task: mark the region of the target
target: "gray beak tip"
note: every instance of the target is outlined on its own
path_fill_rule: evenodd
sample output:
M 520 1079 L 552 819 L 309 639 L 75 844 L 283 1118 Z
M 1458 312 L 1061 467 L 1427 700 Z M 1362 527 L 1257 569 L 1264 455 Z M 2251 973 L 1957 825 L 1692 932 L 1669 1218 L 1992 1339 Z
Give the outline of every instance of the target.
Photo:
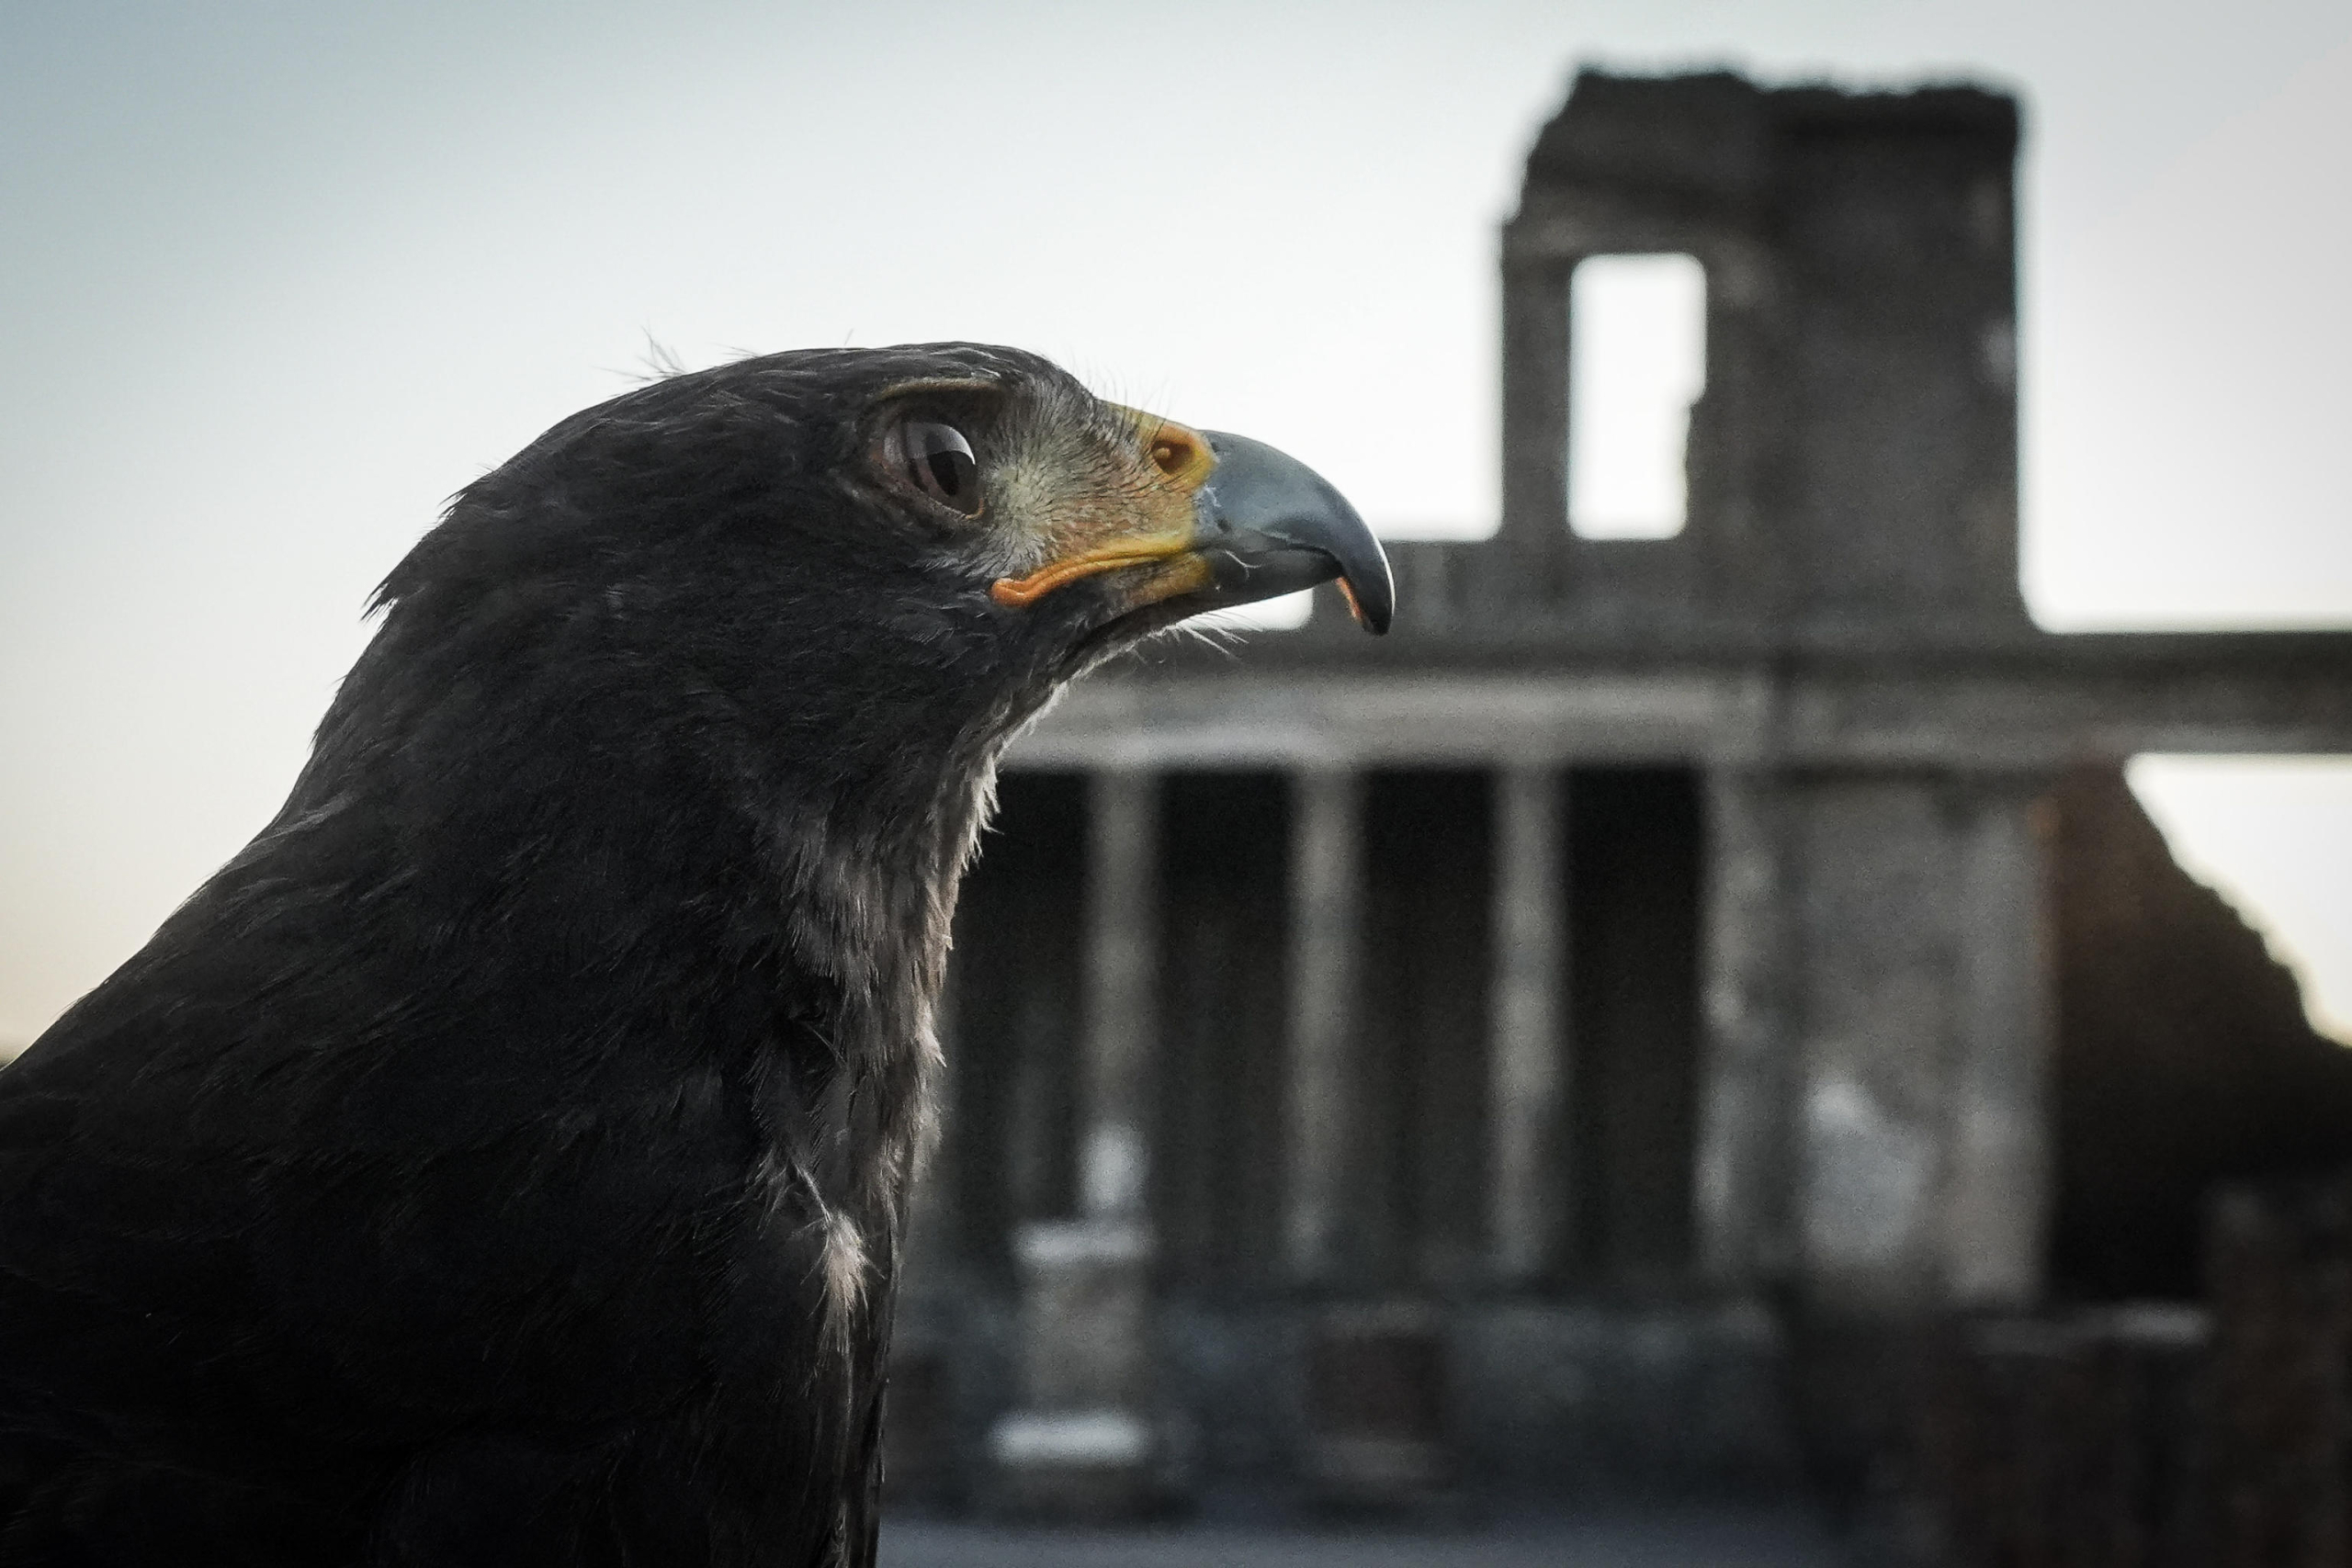
M 1372 635 L 1383 636 L 1389 630 L 1393 617 L 1393 582 L 1384 571 L 1379 577 L 1376 587 L 1368 591 L 1360 591 L 1351 578 L 1342 575 L 1338 581 L 1353 619 Z

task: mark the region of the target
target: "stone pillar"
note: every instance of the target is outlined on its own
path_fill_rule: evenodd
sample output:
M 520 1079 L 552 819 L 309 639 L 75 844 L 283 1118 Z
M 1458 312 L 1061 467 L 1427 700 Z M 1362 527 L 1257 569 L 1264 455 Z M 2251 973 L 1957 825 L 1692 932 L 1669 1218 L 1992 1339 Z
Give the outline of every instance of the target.
M 1289 1045 L 1283 1247 L 1288 1270 L 1297 1283 L 1329 1284 L 1340 1277 L 1354 1247 L 1351 1188 L 1363 906 L 1362 782 L 1353 773 L 1311 769 L 1295 775 L 1292 833 Z
M 1774 780 L 1756 774 L 1716 768 L 1704 782 L 1706 867 L 1703 886 L 1701 992 L 1702 1028 L 1693 1191 L 1696 1263 L 1702 1277 L 1724 1287 L 1747 1289 L 1784 1274 L 1792 1261 L 1787 1228 L 1794 1039 L 1790 983 L 1789 902 L 1793 893 L 1783 863 L 1780 801 Z
M 1165 1444 L 1152 1414 L 1152 1241 L 1148 1214 L 1151 1062 L 1157 1030 L 1157 780 L 1148 774 L 1105 771 L 1094 775 L 1090 795 L 1087 911 L 1079 1116 L 1080 1213 L 1072 1219 L 1025 1224 L 1015 1240 L 1023 1294 L 1021 1406 L 997 1422 L 990 1439 L 1002 1507 L 1023 1515 L 1103 1519 L 1148 1513 L 1162 1502 Z
M 1560 1265 L 1574 1197 L 1566 1177 L 1564 1113 L 1571 1082 L 1563 968 L 1567 937 L 1561 832 L 1563 782 L 1555 768 L 1510 768 L 1495 774 L 1496 829 L 1493 883 L 1493 970 L 1491 987 L 1489 1222 L 1496 1277 L 1506 1282 L 1530 1282 L 1552 1272 Z
M 1298 1458 L 1301 1477 L 1325 1504 L 1394 1506 L 1441 1486 L 1447 1473 L 1442 1423 L 1445 1398 L 1443 1342 L 1435 1316 L 1422 1302 L 1350 1299 L 1348 1287 L 1361 1285 L 1366 1258 L 1366 1206 L 1360 1196 L 1364 890 L 1363 782 L 1356 772 L 1312 768 L 1295 775 L 1292 828 L 1290 982 L 1284 1250 L 1289 1274 L 1308 1295 L 1298 1369 L 1304 1448 Z
M 1809 781 L 1796 795 L 1802 884 L 1794 902 L 1801 929 L 1804 1044 L 1802 1244 L 1808 1292 L 1842 1309 L 1886 1319 L 1951 1305 L 2008 1307 L 2030 1303 L 2040 1289 L 2050 1183 L 2049 1116 L 2050 983 L 2040 838 L 2035 829 L 2038 781 L 1898 776 Z
M 2044 894 L 2041 782 L 1988 788 L 1973 805 L 1961 835 L 1959 875 L 1963 947 L 1957 959 L 1955 1066 L 1951 1096 L 1944 1201 L 1945 1287 L 1956 1304 L 2012 1309 L 2032 1304 L 2041 1292 L 2052 1179 L 2050 1067 L 2052 987 Z
M 1929 774 L 1811 778 L 1792 792 L 1796 953 L 1803 1038 L 1798 1237 L 1806 1297 L 1826 1310 L 1892 1321 L 1938 1305 L 1944 1294 L 1942 1207 L 1954 1034 L 1954 965 L 1963 926 L 1948 781 Z
M 1142 1224 L 1146 1220 L 1151 1061 L 1158 1028 L 1157 777 L 1122 772 L 1095 774 L 1091 795 L 1080 1101 L 1080 1196 L 1081 1213 L 1091 1220 Z

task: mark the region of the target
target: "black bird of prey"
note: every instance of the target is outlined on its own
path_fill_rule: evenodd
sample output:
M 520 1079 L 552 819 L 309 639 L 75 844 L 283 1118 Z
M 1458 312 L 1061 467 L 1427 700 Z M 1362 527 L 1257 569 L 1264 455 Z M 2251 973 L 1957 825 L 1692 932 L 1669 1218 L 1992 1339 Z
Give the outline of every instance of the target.
M 0 1565 L 804 1565 L 873 1561 L 880 1397 L 902 1220 L 937 1053 L 931 1022 L 954 903 L 1006 741 L 1075 674 L 1192 614 L 1342 577 L 1359 619 L 1381 630 L 1392 594 L 1379 546 L 1333 489 L 1272 448 L 1110 405 L 1033 355 L 956 344 L 782 354 L 653 383 L 566 421 L 464 492 L 379 589 L 380 629 L 339 691 L 282 814 L 0 1079 Z

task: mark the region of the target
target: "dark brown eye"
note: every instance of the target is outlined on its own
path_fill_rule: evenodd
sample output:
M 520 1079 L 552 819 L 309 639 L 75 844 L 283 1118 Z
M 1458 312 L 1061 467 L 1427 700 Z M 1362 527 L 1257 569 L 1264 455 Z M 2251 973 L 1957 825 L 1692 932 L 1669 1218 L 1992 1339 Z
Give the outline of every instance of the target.
M 910 479 L 927 495 L 967 516 L 978 514 L 981 505 L 976 457 L 966 437 L 951 425 L 932 421 L 910 420 L 902 427 L 901 441 Z

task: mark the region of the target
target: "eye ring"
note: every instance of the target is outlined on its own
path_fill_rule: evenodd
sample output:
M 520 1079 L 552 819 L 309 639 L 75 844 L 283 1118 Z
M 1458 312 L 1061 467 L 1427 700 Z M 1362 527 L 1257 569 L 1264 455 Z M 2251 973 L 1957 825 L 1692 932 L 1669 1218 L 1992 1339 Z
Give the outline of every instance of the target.
M 953 425 L 935 420 L 910 418 L 899 424 L 897 442 L 907 479 L 928 498 L 962 515 L 972 518 L 980 513 L 983 501 L 976 455 L 967 437 Z

